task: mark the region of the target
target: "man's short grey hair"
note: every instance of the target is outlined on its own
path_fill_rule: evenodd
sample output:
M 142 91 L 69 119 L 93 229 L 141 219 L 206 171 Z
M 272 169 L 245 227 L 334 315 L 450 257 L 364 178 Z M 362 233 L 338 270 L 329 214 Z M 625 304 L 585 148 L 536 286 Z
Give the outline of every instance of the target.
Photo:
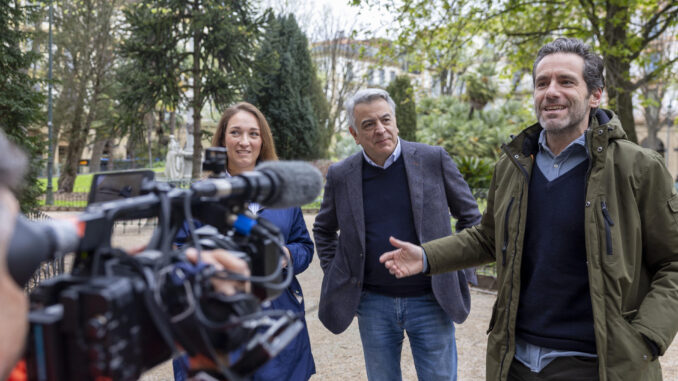
M 360 90 L 354 94 L 354 96 L 346 101 L 345 108 L 347 114 L 349 126 L 354 128 L 356 130 L 354 111 L 357 104 L 366 103 L 370 103 L 375 100 L 380 99 L 386 100 L 391 109 L 394 117 L 396 107 L 395 103 L 386 90 L 375 88 L 368 88 Z
M 0 186 L 5 186 L 14 190 L 18 190 L 23 181 L 23 179 L 28 163 L 27 158 L 23 151 L 10 141 L 2 131 L 0 131 Z
M 599 89 L 603 90 L 605 86 L 605 82 L 603 73 L 604 69 L 604 64 L 602 58 L 593 52 L 590 47 L 580 40 L 575 38 L 563 38 L 561 37 L 543 46 L 538 53 L 534 63 L 532 73 L 534 86 L 535 80 L 536 68 L 542 59 L 548 55 L 559 53 L 569 53 L 579 55 L 584 61 L 584 66 L 583 77 L 586 83 L 589 94 L 595 89 Z

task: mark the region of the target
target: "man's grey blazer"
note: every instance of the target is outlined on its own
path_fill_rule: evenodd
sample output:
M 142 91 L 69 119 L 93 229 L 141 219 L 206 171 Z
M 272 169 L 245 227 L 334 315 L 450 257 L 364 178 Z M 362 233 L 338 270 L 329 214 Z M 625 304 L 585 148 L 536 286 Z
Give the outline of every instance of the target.
M 350 324 L 357 311 L 361 296 L 365 257 L 365 234 L 362 183 L 363 152 L 359 152 L 331 166 L 327 174 L 324 196 L 320 210 L 315 220 L 313 230 L 316 247 L 324 275 L 319 304 L 319 318 L 326 327 L 335 334 L 343 332 Z M 451 234 L 450 213 L 457 219 L 457 231 L 478 224 L 481 218 L 474 198 L 453 161 L 442 148 L 401 140 L 402 154 L 407 174 L 415 229 L 421 244 Z M 461 323 L 466 319 L 470 310 L 470 296 L 467 283 L 474 274 L 472 270 L 453 272 L 432 276 L 432 288 L 437 301 L 454 322 Z

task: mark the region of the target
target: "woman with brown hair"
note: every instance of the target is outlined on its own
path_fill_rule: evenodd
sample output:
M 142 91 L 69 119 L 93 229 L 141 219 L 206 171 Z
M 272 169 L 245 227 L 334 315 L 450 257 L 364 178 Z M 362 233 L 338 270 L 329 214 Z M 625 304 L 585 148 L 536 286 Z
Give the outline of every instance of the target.
M 300 207 L 282 209 L 267 209 L 251 202 L 248 209 L 275 224 L 280 230 L 285 240 L 284 248 L 286 256 L 285 271 L 293 271 L 295 275 L 287 289 L 267 306 L 264 310 L 284 310 L 291 311 L 300 316 L 304 326 L 303 330 L 274 358 L 270 360 L 253 375 L 252 379 L 257 381 L 278 380 L 307 381 L 315 371 L 315 365 L 311 351 L 308 331 L 304 317 L 304 304 L 302 291 L 296 276 L 307 268 L 313 258 L 314 246 L 311 240 Z M 227 108 L 222 115 L 212 141 L 212 146 L 227 148 L 227 163 L 226 168 L 227 176 L 234 176 L 254 169 L 258 162 L 278 159 L 276 153 L 271 130 L 263 114 L 254 106 L 245 102 L 241 102 Z M 184 243 L 187 236 L 187 229 L 181 229 L 175 240 L 179 243 Z M 180 373 L 175 359 L 175 380 L 182 380 L 185 375 L 185 370 Z
M 212 140 L 212 147 L 223 147 L 227 148 L 228 163 L 226 168 L 231 177 L 244 171 L 253 170 L 257 162 L 261 161 L 278 160 L 270 127 L 266 119 L 259 109 L 247 102 L 240 102 L 226 109 L 222 115 Z M 247 147 L 249 142 L 253 143 L 251 155 L 243 155 L 235 153 L 238 148 Z

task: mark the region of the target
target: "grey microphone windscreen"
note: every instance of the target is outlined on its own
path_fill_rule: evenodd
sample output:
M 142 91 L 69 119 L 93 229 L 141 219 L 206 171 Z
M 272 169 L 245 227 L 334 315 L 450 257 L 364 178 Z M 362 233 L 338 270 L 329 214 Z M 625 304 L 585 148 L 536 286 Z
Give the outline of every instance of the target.
M 267 161 L 257 166 L 255 170 L 270 175 L 276 179 L 278 184 L 275 194 L 264 205 L 271 208 L 285 208 L 304 205 L 314 201 L 320 193 L 322 189 L 323 177 L 319 170 L 312 165 L 301 161 Z

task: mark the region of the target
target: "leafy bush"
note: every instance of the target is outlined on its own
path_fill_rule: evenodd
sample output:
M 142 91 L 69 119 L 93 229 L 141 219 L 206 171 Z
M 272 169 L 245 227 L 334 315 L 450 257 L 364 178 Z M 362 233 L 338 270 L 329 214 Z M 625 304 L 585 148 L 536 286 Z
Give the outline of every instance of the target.
M 501 144 L 510 140 L 510 135 L 517 133 L 525 127 L 533 117 L 531 111 L 519 102 L 511 100 L 498 107 L 491 108 L 480 113 L 475 113 L 473 117 L 469 119 L 470 105 L 456 97 L 446 96 L 437 98 L 425 98 L 419 103 L 417 140 L 428 144 L 442 146 L 456 162 L 462 174 L 472 189 L 479 188 L 488 188 L 493 170 L 494 164 L 501 154 Z
M 482 191 L 488 189 L 493 174 L 494 162 L 491 158 L 482 158 L 474 156 L 456 156 L 454 159 L 460 172 L 470 187 L 474 192 L 474 196 L 478 197 Z
M 425 98 L 420 103 L 418 111 L 418 140 L 429 144 L 442 146 L 452 156 L 473 156 L 496 159 L 501 155 L 501 144 L 509 140 L 509 135 L 517 133 L 525 127 L 533 117 L 531 112 L 518 102 L 514 101 L 508 101 L 502 106 L 487 110 L 482 113 L 477 113 L 475 117 L 468 119 L 470 105 L 454 97 L 447 96 L 438 98 Z

